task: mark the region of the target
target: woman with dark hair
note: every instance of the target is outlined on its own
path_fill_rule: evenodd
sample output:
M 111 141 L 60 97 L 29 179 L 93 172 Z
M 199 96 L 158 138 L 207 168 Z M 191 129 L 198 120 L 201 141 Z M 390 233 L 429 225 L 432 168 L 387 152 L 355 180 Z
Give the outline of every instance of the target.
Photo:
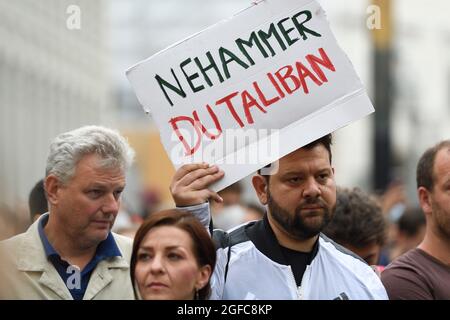
M 130 268 L 131 276 L 135 289 L 136 297 L 148 300 L 187 300 L 191 299 L 202 300 L 208 299 L 210 294 L 210 278 L 213 272 L 216 260 L 216 251 L 210 236 L 200 222 L 195 217 L 188 213 L 173 209 L 154 213 L 143 223 L 137 232 L 134 241 Z

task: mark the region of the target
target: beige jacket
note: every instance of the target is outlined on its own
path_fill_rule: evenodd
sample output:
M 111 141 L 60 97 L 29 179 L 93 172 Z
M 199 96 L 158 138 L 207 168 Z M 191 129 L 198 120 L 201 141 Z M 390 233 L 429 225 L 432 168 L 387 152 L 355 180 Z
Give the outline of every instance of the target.
M 0 242 L 0 299 L 62 299 L 71 300 L 72 297 L 64 282 L 51 262 L 47 260 L 42 242 L 39 236 L 38 229 L 39 218 L 26 232 Z M 92 273 L 83 299 L 134 299 L 134 295 L 129 272 L 129 265 L 132 249 L 132 240 L 117 234 L 113 234 L 122 256 L 101 260 Z

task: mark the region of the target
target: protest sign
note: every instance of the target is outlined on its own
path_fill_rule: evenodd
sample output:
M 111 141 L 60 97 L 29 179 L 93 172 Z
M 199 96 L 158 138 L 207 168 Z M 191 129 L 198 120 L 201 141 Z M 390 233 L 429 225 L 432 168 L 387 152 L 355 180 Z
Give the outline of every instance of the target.
M 130 68 L 127 75 L 144 110 L 151 113 L 160 131 L 162 142 L 173 164 L 178 168 L 183 164 L 203 161 L 217 165 L 225 171 L 225 177 L 211 188 L 217 191 L 316 139 L 373 112 L 373 108 L 364 88 L 345 53 L 339 47 L 330 29 L 324 11 L 316 1 L 294 0 L 265 0 L 252 5 L 234 16 L 177 43 Z

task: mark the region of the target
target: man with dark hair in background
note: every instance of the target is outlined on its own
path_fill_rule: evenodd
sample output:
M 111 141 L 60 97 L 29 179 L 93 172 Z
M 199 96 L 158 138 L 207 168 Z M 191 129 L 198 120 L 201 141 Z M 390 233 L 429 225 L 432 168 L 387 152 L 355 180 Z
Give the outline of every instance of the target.
M 44 183 L 42 178 L 35 185 L 30 192 L 29 197 L 29 202 L 28 200 L 31 221 L 32 223 L 37 220 L 40 216 L 48 211 L 48 206 L 47 199 L 45 194 Z
M 323 231 L 326 235 L 341 245 L 355 253 L 363 259 L 370 265 L 377 265 L 381 249 L 386 241 L 386 236 L 387 226 L 379 203 L 372 197 L 357 188 L 352 189 L 342 188 L 337 188 L 337 197 L 336 208 L 333 219 Z
M 418 247 L 401 256 L 392 262 L 382 274 L 382 280 L 391 299 L 450 299 L 450 140 L 446 140 L 425 151 L 418 163 L 416 175 L 419 201 L 426 218 L 426 232 L 423 240 Z

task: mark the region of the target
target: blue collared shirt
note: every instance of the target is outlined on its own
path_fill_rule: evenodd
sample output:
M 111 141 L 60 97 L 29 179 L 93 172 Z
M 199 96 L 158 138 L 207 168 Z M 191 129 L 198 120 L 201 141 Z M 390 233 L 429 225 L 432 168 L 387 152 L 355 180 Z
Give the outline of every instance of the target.
M 79 277 L 77 277 L 76 273 L 79 269 L 70 265 L 67 261 L 63 260 L 50 243 L 44 231 L 44 228 L 48 221 L 49 215 L 45 214 L 40 220 L 38 224 L 38 229 L 41 240 L 43 244 L 46 256 L 58 272 L 72 296 L 74 300 L 82 300 L 88 285 L 92 272 L 100 261 L 113 257 L 120 257 L 122 255 L 114 239 L 114 238 L 110 231 L 107 238 L 98 245 L 94 256 L 81 272 Z

